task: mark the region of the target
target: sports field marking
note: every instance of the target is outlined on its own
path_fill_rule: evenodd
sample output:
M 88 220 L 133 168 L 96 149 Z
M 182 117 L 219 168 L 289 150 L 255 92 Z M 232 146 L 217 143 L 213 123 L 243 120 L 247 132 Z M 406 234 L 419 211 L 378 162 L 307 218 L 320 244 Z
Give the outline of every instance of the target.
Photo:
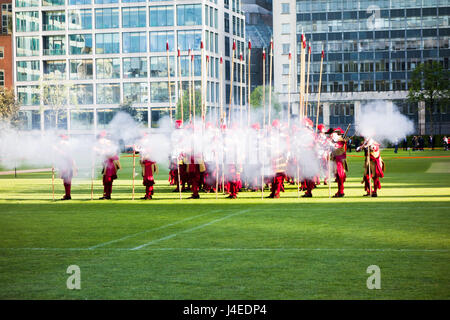
M 450 249 L 418 249 L 384 248 L 172 248 L 166 247 L 168 248 L 145 248 L 140 251 L 222 251 L 227 251 L 231 252 L 236 251 L 252 251 L 256 252 L 261 251 L 278 251 L 283 252 L 294 251 L 333 251 L 337 252 L 342 251 L 377 252 L 440 252 L 445 253 L 450 252 Z M 88 248 L 33 248 L 29 247 L 27 248 L 0 248 L 0 251 L 42 251 L 92 251 Z M 93 251 L 135 251 L 135 248 L 97 248 Z
M 448 163 L 444 162 L 433 162 L 430 167 L 426 172 L 427 173 L 450 173 L 450 167 Z
M 245 210 L 243 210 L 226 216 L 209 222 L 195 227 L 184 230 L 178 233 L 176 233 L 154 240 L 151 241 L 142 245 L 132 248 L 130 249 L 133 250 L 138 250 L 150 245 L 163 241 L 176 237 L 179 234 L 185 233 L 197 230 L 205 227 L 218 222 L 222 221 L 231 217 L 245 213 L 251 210 L 249 209 Z
M 122 241 L 132 237 L 138 236 L 142 234 L 146 233 L 163 229 L 172 226 L 179 224 L 183 222 L 191 220 L 208 214 L 219 212 L 221 210 L 217 210 L 213 211 L 187 218 L 178 221 L 173 223 L 150 229 L 145 230 L 137 233 L 128 235 L 124 237 L 106 242 L 87 248 L 91 250 L 94 249 L 114 243 Z

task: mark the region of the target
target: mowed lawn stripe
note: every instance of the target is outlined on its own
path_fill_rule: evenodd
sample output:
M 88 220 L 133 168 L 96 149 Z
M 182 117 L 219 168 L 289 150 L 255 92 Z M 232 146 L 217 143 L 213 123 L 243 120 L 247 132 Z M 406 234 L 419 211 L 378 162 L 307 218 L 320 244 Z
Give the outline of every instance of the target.
M 93 246 L 88 249 L 94 249 L 118 242 L 147 233 L 164 229 L 169 227 L 174 226 L 187 221 L 191 220 L 210 214 L 218 212 L 220 210 L 215 210 L 217 211 L 213 211 L 201 214 L 191 217 L 186 218 L 173 223 L 168 224 L 158 227 L 145 230 L 144 230 L 140 232 L 128 235 L 121 238 L 102 243 Z
M 157 239 L 136 247 L 132 248 L 132 250 L 138 250 L 150 245 L 166 240 L 176 237 L 179 234 L 181 234 L 194 231 L 208 226 L 218 222 L 222 221 L 231 217 L 245 213 L 251 210 L 248 209 L 247 210 L 243 210 L 226 216 L 209 222 L 195 227 L 184 230 L 180 232 L 169 235 L 162 238 Z

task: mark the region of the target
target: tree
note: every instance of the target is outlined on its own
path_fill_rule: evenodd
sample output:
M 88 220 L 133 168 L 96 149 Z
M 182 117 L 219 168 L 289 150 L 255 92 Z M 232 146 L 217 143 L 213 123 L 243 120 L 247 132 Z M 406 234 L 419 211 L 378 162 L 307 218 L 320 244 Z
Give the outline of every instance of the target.
M 42 101 L 44 105 L 49 107 L 53 111 L 55 118 L 55 129 L 59 128 L 58 127 L 58 123 L 59 115 L 60 111 L 67 109 L 69 96 L 71 100 L 71 104 L 77 104 L 75 96 L 69 93 L 73 85 L 65 83 L 60 79 L 64 78 L 56 70 L 54 74 L 42 77 L 39 85 L 42 96 Z
M 119 105 L 119 111 L 121 111 L 127 113 L 137 122 L 142 122 L 143 120 L 143 113 L 139 111 L 135 108 L 132 105 L 132 101 L 128 99 L 124 101 Z
M 408 86 L 409 87 L 408 100 L 411 102 L 424 102 L 426 110 L 428 110 L 430 118 L 430 128 L 433 133 L 433 121 L 432 117 L 435 106 L 440 109 L 448 103 L 450 98 L 449 87 L 449 71 L 443 68 L 443 66 L 438 61 L 433 61 L 420 64 L 414 69 L 411 75 L 411 79 Z
M 183 95 L 182 99 L 183 103 L 183 122 L 185 122 L 189 121 L 189 114 L 190 108 L 193 108 L 192 103 L 190 105 L 189 100 L 190 96 L 189 94 L 189 90 L 183 90 Z M 201 97 L 201 90 L 197 89 L 196 91 L 195 89 L 195 114 L 196 118 L 200 118 L 202 113 L 201 102 L 202 104 Z M 176 111 L 175 115 L 176 119 L 181 119 L 181 100 L 179 99 L 176 105 Z M 193 110 L 191 110 L 192 116 L 193 118 Z
M 250 98 L 250 103 L 251 107 L 255 109 L 259 109 L 263 107 L 263 87 L 259 86 L 251 93 Z M 272 106 L 272 110 L 274 110 L 277 114 L 281 109 L 281 104 L 279 103 L 278 96 L 273 90 L 272 92 L 272 100 L 271 98 Z M 269 99 L 269 87 L 266 87 L 265 94 L 265 98 L 266 108 L 268 107 Z
M 7 122 L 11 124 L 16 124 L 19 120 L 18 114 L 19 112 L 20 106 L 15 96 L 13 89 L 9 89 L 1 86 L 0 91 L 0 120 Z

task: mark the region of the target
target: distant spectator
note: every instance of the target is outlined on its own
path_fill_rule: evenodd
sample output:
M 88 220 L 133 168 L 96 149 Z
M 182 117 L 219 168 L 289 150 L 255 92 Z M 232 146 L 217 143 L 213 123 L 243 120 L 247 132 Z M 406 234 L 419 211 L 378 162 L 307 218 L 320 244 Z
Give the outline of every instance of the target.
M 428 140 L 429 146 L 430 149 L 431 147 L 431 150 L 434 150 L 434 139 L 432 135 L 430 135 Z
M 425 141 L 423 137 L 421 136 L 419 136 L 418 140 L 418 144 L 419 150 L 424 151 Z
M 351 152 L 352 148 L 352 138 L 349 138 L 348 143 L 348 152 Z
M 407 142 L 407 137 L 405 137 L 403 141 L 403 150 L 406 151 L 407 151 L 408 141 Z
M 443 138 L 443 146 L 445 151 L 448 151 L 448 138 L 449 137 L 445 136 Z
M 398 153 L 398 150 L 399 144 L 397 140 L 395 143 L 395 148 L 394 153 Z
M 412 151 L 415 151 L 417 148 L 418 140 L 417 136 L 414 136 L 412 139 Z

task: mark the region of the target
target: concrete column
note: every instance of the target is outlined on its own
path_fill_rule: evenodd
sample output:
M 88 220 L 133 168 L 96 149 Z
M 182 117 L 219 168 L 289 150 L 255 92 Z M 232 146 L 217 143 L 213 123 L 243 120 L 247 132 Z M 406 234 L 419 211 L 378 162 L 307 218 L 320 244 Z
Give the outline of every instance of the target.
M 330 106 L 329 102 L 324 102 L 323 104 L 322 102 L 323 110 L 323 123 L 327 129 L 330 125 Z
M 424 101 L 420 101 L 418 105 L 418 119 L 419 133 L 420 135 L 424 135 L 425 133 L 425 111 L 425 103 Z
M 93 120 L 94 130 L 94 134 L 97 135 L 97 125 L 98 121 L 97 108 L 94 107 L 93 114 Z
M 354 101 L 354 121 L 356 124 L 356 121 L 360 115 L 361 113 L 361 102 L 359 101 Z

